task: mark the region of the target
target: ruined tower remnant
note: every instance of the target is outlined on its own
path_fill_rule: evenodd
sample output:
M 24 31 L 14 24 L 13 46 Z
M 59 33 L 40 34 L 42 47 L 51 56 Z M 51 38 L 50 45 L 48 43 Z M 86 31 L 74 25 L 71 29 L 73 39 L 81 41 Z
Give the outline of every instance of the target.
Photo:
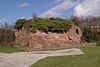
M 73 44 L 80 44 L 81 42 L 82 32 L 80 28 L 81 27 L 76 26 L 72 26 L 71 29 L 68 29 L 70 30 L 65 33 L 54 33 L 50 32 L 46 33 L 38 31 L 34 34 L 30 32 L 28 33 L 27 33 L 23 30 L 18 30 L 20 31 L 16 30 L 15 29 L 16 43 L 17 45 L 15 46 L 20 47 L 24 47 L 25 46 L 35 48 L 40 48 L 50 46 L 56 46 L 54 47 L 59 46 L 65 46 Z

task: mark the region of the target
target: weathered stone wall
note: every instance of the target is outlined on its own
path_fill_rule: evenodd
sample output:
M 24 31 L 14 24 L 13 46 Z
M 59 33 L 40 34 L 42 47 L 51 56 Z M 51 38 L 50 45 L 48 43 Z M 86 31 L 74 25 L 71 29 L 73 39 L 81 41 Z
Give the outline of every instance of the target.
M 47 34 L 43 32 L 38 31 L 34 34 L 28 32 L 28 33 L 23 30 L 18 31 L 16 30 L 15 29 L 16 42 L 16 46 L 19 47 L 25 47 L 23 46 L 29 47 L 38 48 L 50 46 L 56 46 L 54 47 L 59 46 L 66 46 L 70 44 L 80 44 L 81 42 L 82 32 L 79 27 L 75 26 L 73 26 L 68 32 L 64 33 L 58 33 L 60 34 L 56 33 L 52 33 L 50 32 Z

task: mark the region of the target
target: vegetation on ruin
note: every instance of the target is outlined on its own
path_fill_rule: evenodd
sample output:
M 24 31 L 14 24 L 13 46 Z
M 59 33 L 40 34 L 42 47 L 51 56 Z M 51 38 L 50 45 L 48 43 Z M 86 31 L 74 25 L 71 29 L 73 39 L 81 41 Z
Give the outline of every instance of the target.
M 17 29 L 22 29 L 22 27 L 26 28 L 27 26 L 30 30 L 32 32 L 36 32 L 36 30 L 42 31 L 43 32 L 47 32 L 45 33 L 50 32 L 57 32 L 57 33 L 61 32 L 65 32 L 69 30 L 75 23 L 74 21 L 70 20 L 68 20 L 60 18 L 37 18 L 29 20 L 21 19 L 17 20 L 15 25 L 14 28 Z M 29 27 L 29 26 L 30 26 L 31 27 Z

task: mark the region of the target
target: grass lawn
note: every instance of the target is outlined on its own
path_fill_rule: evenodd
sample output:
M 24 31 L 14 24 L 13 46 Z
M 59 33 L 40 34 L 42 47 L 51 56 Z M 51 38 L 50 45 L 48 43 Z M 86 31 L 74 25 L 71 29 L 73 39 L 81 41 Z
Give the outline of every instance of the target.
M 17 48 L 15 48 L 4 46 L 0 46 L 0 53 L 8 53 L 19 52 L 24 51 Z
M 38 62 L 32 65 L 32 67 L 100 67 L 100 47 L 95 47 L 91 48 L 89 47 L 87 48 L 81 48 L 84 53 L 85 51 L 85 54 L 84 55 L 72 56 L 67 56 L 53 57 L 48 57 L 44 59 L 39 60 Z

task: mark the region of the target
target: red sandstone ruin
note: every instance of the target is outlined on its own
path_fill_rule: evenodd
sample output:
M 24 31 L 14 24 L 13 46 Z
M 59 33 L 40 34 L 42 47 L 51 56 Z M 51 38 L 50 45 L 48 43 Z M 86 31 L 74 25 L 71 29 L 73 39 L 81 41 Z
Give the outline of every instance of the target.
M 69 29 L 70 30 L 65 33 L 52 33 L 50 32 L 47 34 L 43 32 L 38 31 L 34 34 L 30 32 L 28 33 L 27 33 L 23 30 L 17 31 L 16 29 L 15 32 L 16 40 L 17 48 L 19 46 L 23 47 L 26 46 L 35 48 L 39 48 L 49 46 L 66 46 L 70 44 L 80 44 L 81 42 L 82 32 L 80 28 L 76 26 L 72 26 L 72 27 L 73 28 Z

